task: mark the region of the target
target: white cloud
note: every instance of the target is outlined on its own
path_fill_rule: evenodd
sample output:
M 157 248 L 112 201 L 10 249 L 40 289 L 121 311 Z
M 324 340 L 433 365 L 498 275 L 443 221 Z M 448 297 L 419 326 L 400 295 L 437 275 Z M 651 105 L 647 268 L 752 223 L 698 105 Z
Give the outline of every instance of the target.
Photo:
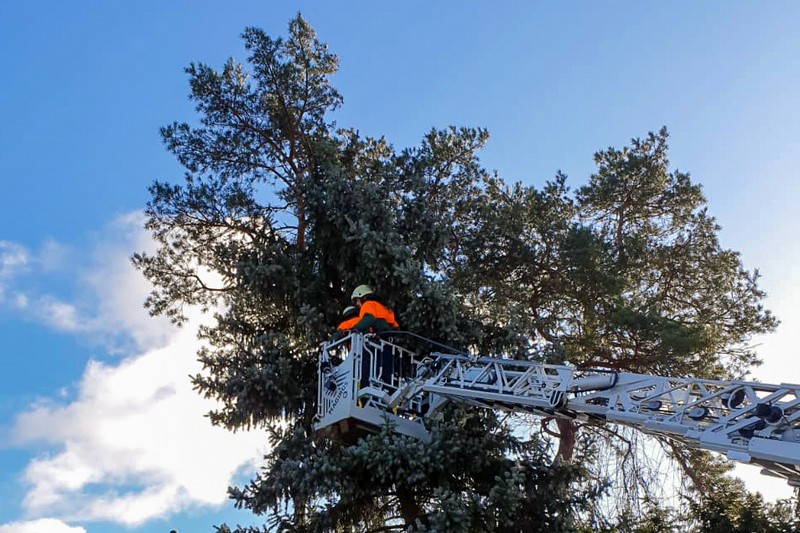
M 148 281 L 130 264 L 130 255 L 135 251 L 153 251 L 154 243 L 143 229 L 144 217 L 139 211 L 119 216 L 96 234 L 91 250 L 87 251 L 68 246 L 51 239 L 45 242 L 35 254 L 18 244 L 0 241 L 0 302 L 11 306 L 23 316 L 62 332 L 80 334 L 84 339 L 100 345 L 113 354 L 129 353 L 133 350 L 144 351 L 166 345 L 173 329 L 168 319 L 151 317 L 142 306 L 150 288 Z M 84 263 L 78 263 L 77 258 L 82 258 Z
M 27 265 L 29 261 L 29 253 L 25 248 L 15 243 L 0 240 L 0 302 L 4 301 L 7 286 L 11 279 L 20 273 Z
M 37 262 L 42 271 L 46 273 L 56 272 L 69 266 L 73 253 L 72 249 L 64 244 L 57 241 L 51 238 L 44 243 L 39 252 L 37 258 Z
M 141 273 L 134 269 L 130 261 L 130 255 L 135 251 L 154 251 L 155 245 L 148 233 L 143 230 L 144 216 L 138 212 L 121 215 L 106 228 L 92 254 L 92 267 L 83 273 L 82 281 L 93 294 L 97 295 L 94 316 L 86 320 L 88 330 L 104 335 L 107 339 L 122 331 L 126 332 L 140 350 L 145 350 L 163 346 L 175 328 L 164 317 L 152 318 L 143 307 L 144 299 L 151 290 L 151 286 Z
M 90 361 L 80 384 L 78 398 L 67 405 L 41 405 L 19 416 L 13 433 L 22 444 L 41 440 L 61 447 L 57 454 L 32 460 L 23 476 L 30 487 L 23 505 L 33 516 L 53 515 L 76 520 L 106 520 L 132 525 L 201 505 L 219 505 L 227 501 L 226 490 L 236 472 L 243 466 L 253 466 L 263 453 L 266 442 L 262 432 L 231 433 L 211 426 L 203 416 L 213 405 L 191 389 L 188 374 L 200 371 L 194 356 L 198 347 L 195 328 L 188 327 L 181 330 L 168 346 L 127 359 L 116 366 Z
M 150 319 L 141 304 L 150 288 L 128 260 L 129 253 L 151 246 L 145 239 L 139 215 L 129 215 L 114 222 L 92 254 L 94 267 L 83 274 L 92 296 L 78 305 L 44 295 L 26 302 L 46 323 L 58 329 L 85 335 L 114 337 L 122 331 L 135 341 L 137 351 L 113 364 L 96 360 L 89 360 L 72 402 L 56 399 L 42 400 L 17 417 L 12 435 L 19 446 L 43 441 L 51 451 L 30 461 L 23 474 L 26 488 L 23 506 L 29 517 L 52 517 L 73 521 L 109 521 L 133 526 L 196 507 L 221 505 L 227 502 L 227 490 L 237 472 L 246 467 L 252 470 L 265 451 L 266 438 L 263 432 L 231 432 L 211 426 L 204 414 L 215 406 L 212 401 L 201 398 L 191 387 L 189 376 L 201 370 L 195 356 L 200 346 L 196 336 L 202 317 L 195 312 L 187 325 L 178 330 L 162 321 Z
M 53 519 L 41 519 L 31 521 L 21 522 L 17 522 L 0 525 L 0 533 L 86 533 L 86 529 L 82 527 L 72 527 L 59 520 Z
M 78 311 L 75 306 L 58 300 L 52 297 L 47 296 L 39 298 L 35 303 L 36 312 L 40 319 L 46 324 L 58 330 L 70 332 L 77 332 L 86 329 L 86 325 L 82 323 L 78 315 Z M 28 303 L 26 298 L 26 304 Z
M 25 248 L 17 244 L 6 241 L 0 241 L 0 279 L 10 277 L 26 266 L 29 260 L 29 254 Z
M 19 309 L 25 309 L 28 305 L 29 301 L 27 295 L 19 293 L 14 296 L 13 305 Z

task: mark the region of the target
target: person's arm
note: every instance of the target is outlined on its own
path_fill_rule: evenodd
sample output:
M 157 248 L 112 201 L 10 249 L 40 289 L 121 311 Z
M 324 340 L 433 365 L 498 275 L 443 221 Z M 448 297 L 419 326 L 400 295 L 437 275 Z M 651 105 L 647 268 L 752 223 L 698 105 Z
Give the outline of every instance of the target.
M 373 302 L 367 301 L 362 304 L 359 310 L 359 319 L 352 329 L 357 332 L 362 333 L 370 332 L 370 329 L 376 325 L 376 317 L 373 308 Z
M 373 329 L 376 323 L 376 319 L 374 315 L 370 313 L 366 313 L 360 317 L 358 323 L 353 326 L 352 330 L 360 333 L 364 333 L 369 332 L 372 327 Z
M 359 321 L 359 317 L 354 317 L 341 322 L 337 328 L 338 330 L 345 331 L 351 330 Z

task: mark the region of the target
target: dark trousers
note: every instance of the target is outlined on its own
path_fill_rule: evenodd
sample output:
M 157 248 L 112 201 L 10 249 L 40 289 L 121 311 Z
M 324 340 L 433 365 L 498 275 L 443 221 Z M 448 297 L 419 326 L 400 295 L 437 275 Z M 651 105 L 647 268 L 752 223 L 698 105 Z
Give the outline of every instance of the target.
M 386 384 L 391 384 L 392 376 L 394 372 L 394 351 L 391 345 L 386 344 L 382 348 L 378 348 L 374 350 L 370 347 L 365 347 L 362 353 L 361 366 L 361 373 L 360 388 L 368 386 L 371 378 Z M 370 376 L 371 364 L 373 359 L 376 361 L 375 376 Z

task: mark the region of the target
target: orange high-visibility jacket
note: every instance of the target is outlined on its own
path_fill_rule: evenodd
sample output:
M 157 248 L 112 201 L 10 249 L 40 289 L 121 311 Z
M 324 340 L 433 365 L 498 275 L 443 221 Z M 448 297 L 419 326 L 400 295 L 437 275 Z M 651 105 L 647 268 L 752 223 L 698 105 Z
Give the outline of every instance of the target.
M 358 315 L 353 317 L 345 320 L 340 323 L 337 327 L 338 330 L 343 331 L 347 331 L 351 329 L 359 322 L 360 318 Z
M 400 328 L 396 320 L 393 311 L 389 309 L 376 300 L 368 300 L 362 304 L 359 313 L 359 321 L 352 329 L 363 332 L 368 331 L 378 332 Z

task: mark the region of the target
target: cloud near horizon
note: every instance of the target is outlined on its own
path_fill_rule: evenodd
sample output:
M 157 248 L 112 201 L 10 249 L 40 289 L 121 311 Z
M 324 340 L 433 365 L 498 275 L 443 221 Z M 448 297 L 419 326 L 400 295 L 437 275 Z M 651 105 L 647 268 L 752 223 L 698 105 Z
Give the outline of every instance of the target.
M 59 520 L 53 519 L 40 519 L 23 522 L 17 522 L 0 525 L 0 533 L 87 533 L 83 527 L 73 527 Z
M 197 327 L 209 317 L 191 311 L 189 324 L 178 330 L 162 320 L 151 319 L 141 305 L 150 287 L 128 261 L 129 253 L 151 246 L 141 226 L 141 214 L 123 215 L 109 226 L 91 255 L 93 263 L 79 275 L 83 296 L 80 306 L 46 294 L 25 297 L 24 306 L 48 326 L 89 338 L 105 340 L 112 349 L 134 348 L 112 362 L 89 359 L 73 400 L 43 399 L 17 417 L 11 436 L 20 448 L 43 442 L 49 451 L 30 460 L 22 476 L 26 486 L 23 506 L 29 518 L 51 518 L 73 522 L 108 521 L 133 526 L 193 508 L 223 505 L 227 500 L 227 488 L 243 468 L 254 469 L 266 450 L 266 438 L 263 432 L 231 432 L 211 426 L 205 415 L 215 404 L 193 392 L 188 375 L 199 373 Z M 34 531 L 22 528 L 34 521 L 0 526 L 0 533 Z M 53 531 L 82 532 L 82 528 L 61 529 Z M 118 342 L 122 336 L 132 341 L 127 344 Z

